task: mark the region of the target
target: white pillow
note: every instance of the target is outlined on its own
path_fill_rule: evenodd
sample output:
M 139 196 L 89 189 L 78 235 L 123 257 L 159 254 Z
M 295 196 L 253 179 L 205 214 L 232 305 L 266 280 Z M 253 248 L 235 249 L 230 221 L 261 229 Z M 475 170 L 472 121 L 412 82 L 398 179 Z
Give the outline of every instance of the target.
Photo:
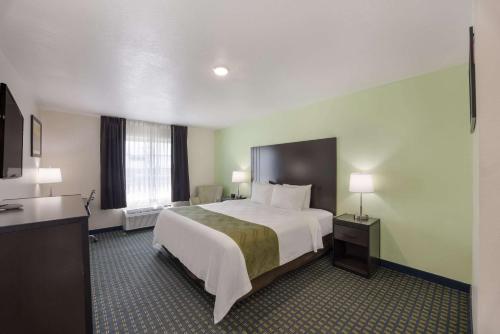
M 254 182 L 252 185 L 251 201 L 263 204 L 270 205 L 274 185 L 268 184 L 263 184 Z
M 284 184 L 284 186 L 291 187 L 299 187 L 304 188 L 305 192 L 305 196 L 304 201 L 302 208 L 305 209 L 311 208 L 310 207 L 311 195 L 311 191 L 312 185 L 306 185 L 300 186 L 302 185 L 296 185 Z
M 280 208 L 297 210 L 301 210 L 304 202 L 305 194 L 305 189 L 300 187 L 292 187 L 277 185 L 275 185 L 273 191 L 271 201 L 271 206 Z

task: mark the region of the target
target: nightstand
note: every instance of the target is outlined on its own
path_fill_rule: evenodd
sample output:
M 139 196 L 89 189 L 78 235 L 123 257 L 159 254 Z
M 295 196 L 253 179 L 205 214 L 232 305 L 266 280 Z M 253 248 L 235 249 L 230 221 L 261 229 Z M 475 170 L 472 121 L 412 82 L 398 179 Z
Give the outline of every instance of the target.
M 365 221 L 356 220 L 353 215 L 347 214 L 335 217 L 333 223 L 333 243 L 332 260 L 334 266 L 344 269 L 365 277 L 369 278 L 374 274 L 378 267 L 380 260 L 380 219 L 376 218 L 370 218 Z

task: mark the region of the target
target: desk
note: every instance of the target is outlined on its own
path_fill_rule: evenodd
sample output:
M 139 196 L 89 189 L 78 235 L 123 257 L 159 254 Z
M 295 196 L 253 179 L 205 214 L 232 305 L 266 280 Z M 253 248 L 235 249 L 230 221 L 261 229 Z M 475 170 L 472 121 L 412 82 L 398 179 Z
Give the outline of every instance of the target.
M 2 299 L 0 306 L 0 325 L 4 333 L 92 333 L 92 319 L 88 235 L 88 215 L 80 195 L 33 198 L 3 201 L 2 203 L 18 203 L 23 205 L 23 209 L 0 212 L 0 295 Z

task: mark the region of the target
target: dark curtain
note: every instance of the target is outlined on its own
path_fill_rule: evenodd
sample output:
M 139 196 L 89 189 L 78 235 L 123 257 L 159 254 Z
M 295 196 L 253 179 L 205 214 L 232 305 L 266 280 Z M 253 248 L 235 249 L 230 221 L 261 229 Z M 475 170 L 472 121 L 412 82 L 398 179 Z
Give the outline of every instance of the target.
M 100 147 L 101 184 L 101 209 L 113 209 L 126 207 L 126 183 L 125 160 L 125 148 L 126 120 L 121 118 L 101 116 Z
M 183 126 L 172 125 L 171 130 L 172 151 L 171 154 L 171 176 L 172 202 L 181 201 L 188 201 L 190 197 L 190 191 L 188 167 L 187 134 L 188 130 L 187 127 Z

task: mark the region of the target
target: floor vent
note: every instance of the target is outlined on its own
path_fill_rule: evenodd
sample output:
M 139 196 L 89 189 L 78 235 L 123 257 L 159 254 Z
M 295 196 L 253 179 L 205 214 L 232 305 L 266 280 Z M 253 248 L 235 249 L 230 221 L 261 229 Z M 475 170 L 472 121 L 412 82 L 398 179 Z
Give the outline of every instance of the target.
M 123 228 L 125 231 L 129 231 L 149 227 L 151 227 L 155 225 L 159 215 L 163 208 L 159 208 L 149 207 L 150 208 L 130 209 L 123 209 L 124 216 L 123 221 Z

